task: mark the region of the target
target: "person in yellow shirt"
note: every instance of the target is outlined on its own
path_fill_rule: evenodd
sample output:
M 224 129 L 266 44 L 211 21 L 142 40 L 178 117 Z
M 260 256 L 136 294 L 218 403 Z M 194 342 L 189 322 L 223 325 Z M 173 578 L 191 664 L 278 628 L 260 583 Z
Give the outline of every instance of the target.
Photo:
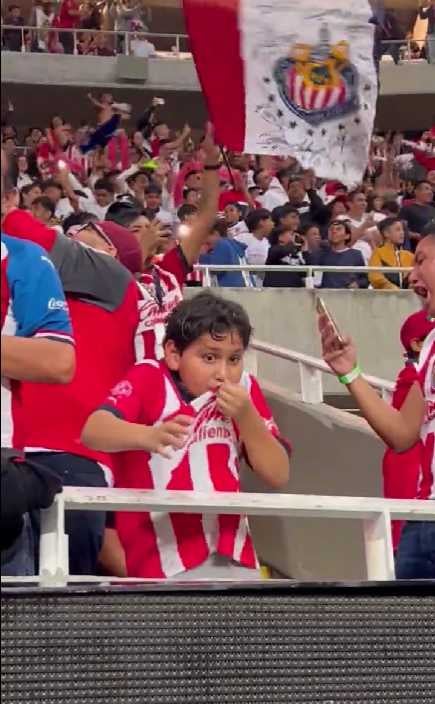
M 377 224 L 383 238 L 383 244 L 375 248 L 369 261 L 369 267 L 412 267 L 414 263 L 414 257 L 413 253 L 403 249 L 405 234 L 403 224 L 400 219 L 394 217 L 390 217 Z M 400 272 L 382 273 L 370 273 L 369 278 L 370 284 L 376 289 L 398 289 L 407 288 L 409 274 Z

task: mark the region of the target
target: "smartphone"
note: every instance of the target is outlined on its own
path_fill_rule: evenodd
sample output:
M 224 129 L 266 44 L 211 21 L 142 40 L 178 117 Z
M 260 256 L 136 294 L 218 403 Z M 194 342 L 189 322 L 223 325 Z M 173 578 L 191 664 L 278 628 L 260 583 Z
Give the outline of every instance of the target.
M 336 337 L 339 348 L 345 348 L 345 341 L 339 330 L 339 329 L 333 317 L 329 311 L 324 301 L 320 296 L 316 296 L 316 310 L 318 315 L 326 317 L 332 328 Z

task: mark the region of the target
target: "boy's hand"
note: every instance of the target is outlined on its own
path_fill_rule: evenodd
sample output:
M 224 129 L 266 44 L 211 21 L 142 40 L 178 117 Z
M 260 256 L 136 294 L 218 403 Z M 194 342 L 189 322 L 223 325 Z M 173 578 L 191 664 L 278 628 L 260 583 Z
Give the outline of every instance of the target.
M 246 413 L 251 407 L 251 400 L 246 390 L 240 385 L 227 382 L 221 386 L 217 392 L 217 406 L 223 415 L 239 422 L 241 421 Z
M 178 415 L 173 419 L 149 429 L 149 433 L 146 443 L 146 450 L 153 453 L 157 453 L 166 458 L 171 458 L 171 450 L 181 449 L 186 443 L 193 420 L 190 416 L 182 415 Z

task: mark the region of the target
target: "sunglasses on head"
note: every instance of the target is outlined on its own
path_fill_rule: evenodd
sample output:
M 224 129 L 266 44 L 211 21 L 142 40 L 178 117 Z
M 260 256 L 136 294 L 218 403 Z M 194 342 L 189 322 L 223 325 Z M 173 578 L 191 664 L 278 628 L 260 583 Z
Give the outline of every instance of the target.
M 85 230 L 90 229 L 94 230 L 108 245 L 112 246 L 112 243 L 110 239 L 99 225 L 91 221 L 81 225 L 74 225 L 69 228 L 66 234 L 69 238 L 77 240 L 79 233 Z

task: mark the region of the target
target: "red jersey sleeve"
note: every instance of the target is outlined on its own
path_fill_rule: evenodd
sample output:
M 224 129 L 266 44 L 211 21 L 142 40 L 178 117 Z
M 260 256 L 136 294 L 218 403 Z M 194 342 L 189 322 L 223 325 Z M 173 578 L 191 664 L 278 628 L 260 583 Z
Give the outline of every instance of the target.
M 180 287 L 183 287 L 186 281 L 187 276 L 191 270 L 191 268 L 188 263 L 180 246 L 178 246 L 165 254 L 165 255 L 159 263 L 159 267 L 164 270 L 169 272 L 175 276 Z
M 127 375 L 112 388 L 104 403 L 100 406 L 100 410 L 107 410 L 123 420 L 134 423 L 142 423 L 150 426 L 160 417 L 164 403 L 164 376 L 158 364 L 150 360 L 146 360 L 133 366 Z
M 256 409 L 259 414 L 264 420 L 267 427 L 276 438 L 280 435 L 278 427 L 275 422 L 273 416 L 256 378 L 251 375 L 248 375 L 250 385 L 249 386 L 249 392 L 252 404 Z
M 281 444 L 285 447 L 286 451 L 290 455 L 292 451 L 291 443 L 285 438 L 281 434 L 272 414 L 271 410 L 255 377 L 247 373 L 242 380 L 242 383 L 248 391 L 253 405 L 259 414 L 263 419 L 267 428 L 272 435 L 279 440 Z
M 419 377 L 416 368 L 414 364 L 407 364 L 400 372 L 396 380 L 395 388 L 392 399 L 392 406 L 399 411 L 405 401 L 410 390 L 415 382 L 419 382 Z
M 56 241 L 57 235 L 56 231 L 47 227 L 42 223 L 34 218 L 28 211 L 17 209 L 9 213 L 5 218 L 2 225 L 2 230 L 5 234 L 19 238 L 29 240 L 41 246 L 47 251 L 51 251 Z

